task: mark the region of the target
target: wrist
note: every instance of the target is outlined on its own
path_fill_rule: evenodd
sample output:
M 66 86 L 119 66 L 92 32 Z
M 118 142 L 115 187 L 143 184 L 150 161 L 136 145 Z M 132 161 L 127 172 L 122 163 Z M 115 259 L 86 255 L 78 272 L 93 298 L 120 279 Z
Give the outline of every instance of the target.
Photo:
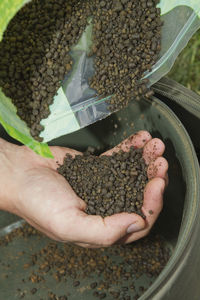
M 11 146 L 13 145 L 0 138 L 0 210 L 3 210 L 11 212 L 13 211 L 12 204 L 12 199 L 11 195 L 15 194 L 14 193 L 11 183 L 12 183 L 11 174 L 12 176 L 12 164 L 9 159 L 9 153 L 11 153 Z

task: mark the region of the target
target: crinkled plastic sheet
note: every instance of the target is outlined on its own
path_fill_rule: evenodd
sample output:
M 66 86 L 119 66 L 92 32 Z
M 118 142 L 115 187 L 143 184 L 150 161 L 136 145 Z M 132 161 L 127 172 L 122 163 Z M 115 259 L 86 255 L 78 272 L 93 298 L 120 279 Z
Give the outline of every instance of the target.
M 41 123 L 46 129 L 39 135 L 44 138 L 44 142 L 48 142 L 58 137 L 78 130 L 106 117 L 110 114 L 107 101 L 112 95 L 101 100 L 101 95 L 96 96 L 96 92 L 89 87 L 88 81 L 94 73 L 93 57 L 87 57 L 92 43 L 92 24 L 90 18 L 89 23 L 78 44 L 72 49 L 71 54 L 74 62 L 73 67 L 71 72 L 65 76 L 62 85 L 55 96 L 54 101 L 50 108 L 51 113 L 48 118 L 41 121 Z M 145 73 L 144 78 L 149 78 L 149 87 L 169 72 L 177 56 L 186 45 L 191 37 L 200 27 L 200 0 L 161 0 L 159 5 L 164 23 L 162 30 L 162 47 L 159 59 L 150 72 Z M 33 140 L 25 123 L 20 120 L 16 113 L 13 113 L 14 109 L 10 110 L 11 100 L 7 98 L 4 102 L 4 107 L 7 110 L 6 119 L 0 108 L 0 121 L 10 135 L 28 146 L 41 155 L 51 157 L 51 154 L 46 144 L 40 144 Z M 0 90 L 0 100 L 2 97 L 2 93 Z
M 99 97 L 95 97 L 96 93 L 95 91 L 89 88 L 88 80 L 94 73 L 93 58 L 86 56 L 89 50 L 88 41 L 91 41 L 92 33 L 92 26 L 90 25 L 87 32 L 83 35 L 78 47 L 74 48 L 71 54 L 75 62 L 72 72 L 64 79 L 62 88 L 65 95 L 70 106 L 68 110 L 65 110 L 64 107 L 60 106 L 60 116 L 62 116 L 62 124 L 66 124 L 66 129 L 61 125 L 57 127 L 56 125 L 59 121 L 54 119 L 48 124 L 48 119 L 42 121 L 42 123 L 45 127 L 45 130 L 41 134 L 45 141 L 49 141 L 54 138 L 65 134 L 87 126 L 106 117 L 110 114 L 108 107 L 108 103 L 106 102 L 110 97 L 102 99 Z M 177 56 L 185 46 L 193 34 L 197 31 L 200 26 L 200 20 L 197 14 L 198 6 L 200 12 L 200 3 L 195 2 L 190 4 L 194 6 L 194 10 L 187 6 L 175 6 L 186 2 L 184 1 L 174 1 L 168 4 L 170 9 L 167 10 L 166 1 L 161 1 L 160 5 L 161 11 L 165 13 L 162 17 L 164 24 L 162 31 L 162 47 L 159 60 L 154 66 L 151 72 L 147 72 L 143 77 L 149 79 L 149 86 L 151 86 L 166 74 L 167 74 L 173 65 Z M 48 125 L 51 123 L 54 128 L 59 128 L 55 133 L 55 130 L 50 132 Z M 70 117 L 74 116 L 74 124 L 70 118 Z M 52 108 L 52 115 L 54 111 Z

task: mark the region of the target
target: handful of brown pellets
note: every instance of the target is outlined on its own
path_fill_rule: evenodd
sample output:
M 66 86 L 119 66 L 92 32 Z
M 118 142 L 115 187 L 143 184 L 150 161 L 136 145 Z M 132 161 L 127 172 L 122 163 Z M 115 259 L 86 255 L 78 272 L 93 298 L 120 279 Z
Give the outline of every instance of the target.
M 145 72 L 151 69 L 157 60 L 161 47 L 161 32 L 162 22 L 160 18 L 160 9 L 156 7 L 158 0 L 106 0 L 85 0 L 81 1 L 71 0 L 33 0 L 22 8 L 9 23 L 0 46 L 0 86 L 7 97 L 11 98 L 17 109 L 18 116 L 27 123 L 32 136 L 39 141 L 43 140 L 39 135 L 44 129 L 40 122 L 48 117 L 50 113 L 50 106 L 53 102 L 55 94 L 61 86 L 66 74 L 70 72 L 74 64 L 70 54 L 73 46 L 77 44 L 88 24 L 88 20 L 92 18 L 92 47 L 88 56 L 93 56 L 94 66 L 93 75 L 88 80 L 90 86 L 100 98 L 112 96 L 108 106 L 110 111 L 115 111 L 127 106 L 131 99 L 139 100 L 142 96 L 149 97 L 153 93 L 147 89 L 148 80 L 141 80 Z
M 145 218 L 141 210 L 143 203 L 143 194 L 144 188 L 148 180 L 146 171 L 147 167 L 142 156 L 143 150 L 131 147 L 129 152 L 123 152 L 122 150 L 109 156 L 104 155 L 99 157 L 93 155 L 89 152 L 84 153 L 84 155 L 77 155 L 73 159 L 69 154 L 65 157 L 63 165 L 58 168 L 58 172 L 65 177 L 77 195 L 87 203 L 86 213 L 94 215 L 100 215 L 104 217 L 123 212 L 136 213 Z

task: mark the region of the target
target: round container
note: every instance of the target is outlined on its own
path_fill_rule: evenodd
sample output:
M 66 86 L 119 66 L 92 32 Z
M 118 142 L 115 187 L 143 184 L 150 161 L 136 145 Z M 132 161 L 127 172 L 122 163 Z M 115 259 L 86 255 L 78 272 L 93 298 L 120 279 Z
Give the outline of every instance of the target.
M 200 286 L 197 281 L 200 275 L 200 260 L 199 256 L 200 242 L 200 189 L 199 187 L 200 177 L 198 161 L 190 138 L 180 121 L 170 109 L 158 99 L 154 97 L 151 101 L 143 100 L 139 102 L 132 102 L 129 107 L 107 118 L 77 132 L 52 141 L 50 145 L 65 146 L 84 151 L 89 145 L 99 147 L 99 153 L 112 147 L 131 134 L 140 130 L 147 130 L 151 133 L 153 137 L 159 137 L 164 141 L 166 148 L 165 156 L 169 163 L 169 185 L 166 190 L 164 198 L 164 208 L 157 221 L 154 229 L 162 235 L 173 250 L 170 260 L 160 275 L 141 297 L 140 300 L 149 299 L 163 299 L 167 300 L 190 299 L 199 299 L 200 291 Z M 2 212 L 1 227 L 8 224 L 9 216 Z M 2 128 L 0 136 L 10 140 Z M 11 294 L 7 294 L 5 299 L 12 299 Z M 78 299 L 95 299 L 92 297 L 82 297 Z M 38 290 L 37 297 L 41 296 Z M 4 295 L 0 293 L 0 299 Z
M 136 131 L 144 129 L 149 131 L 153 137 L 159 137 L 164 141 L 166 148 L 165 156 L 169 163 L 169 185 L 165 193 L 163 210 L 155 226 L 158 231 L 165 237 L 167 241 L 173 248 L 173 253 L 170 260 L 163 271 L 153 284 L 140 299 L 163 299 L 167 300 L 188 299 L 199 299 L 200 291 L 200 286 L 197 282 L 200 274 L 200 257 L 199 253 L 200 245 L 200 174 L 198 161 L 191 140 L 181 122 L 171 110 L 163 103 L 154 97 L 152 102 L 146 100 L 131 103 L 129 107 L 115 114 L 108 118 L 77 132 L 62 138 L 55 140 L 52 144 L 72 147 L 79 150 L 85 150 L 88 145 L 99 146 L 102 151 L 107 149 L 120 142 L 122 139 Z

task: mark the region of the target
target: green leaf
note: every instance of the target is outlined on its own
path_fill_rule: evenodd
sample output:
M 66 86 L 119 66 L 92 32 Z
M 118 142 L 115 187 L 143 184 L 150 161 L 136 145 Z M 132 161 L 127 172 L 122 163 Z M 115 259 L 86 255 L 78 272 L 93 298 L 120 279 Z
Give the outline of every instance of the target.
M 24 144 L 30 148 L 35 152 L 40 155 L 47 158 L 54 158 L 54 157 L 51 152 L 50 149 L 47 144 L 40 143 L 36 141 L 31 137 L 25 135 L 20 132 L 16 129 L 11 126 L 5 122 L 1 116 L 0 117 L 0 122 L 4 128 L 10 136 Z
M 23 144 L 29 147 L 38 154 L 44 157 L 50 158 L 54 158 L 47 144 L 43 144 L 38 142 L 34 140 L 30 134 L 29 128 L 27 127 L 26 123 L 19 118 L 16 113 L 17 112 L 16 107 L 12 104 L 11 99 L 5 96 L 0 87 L 0 122 L 9 135 L 19 141 Z
M 19 9 L 23 6 L 23 4 L 27 2 L 28 1 L 20 0 L 0 0 L 0 41 L 2 40 L 3 34 L 7 26 L 10 21 L 14 16 Z

